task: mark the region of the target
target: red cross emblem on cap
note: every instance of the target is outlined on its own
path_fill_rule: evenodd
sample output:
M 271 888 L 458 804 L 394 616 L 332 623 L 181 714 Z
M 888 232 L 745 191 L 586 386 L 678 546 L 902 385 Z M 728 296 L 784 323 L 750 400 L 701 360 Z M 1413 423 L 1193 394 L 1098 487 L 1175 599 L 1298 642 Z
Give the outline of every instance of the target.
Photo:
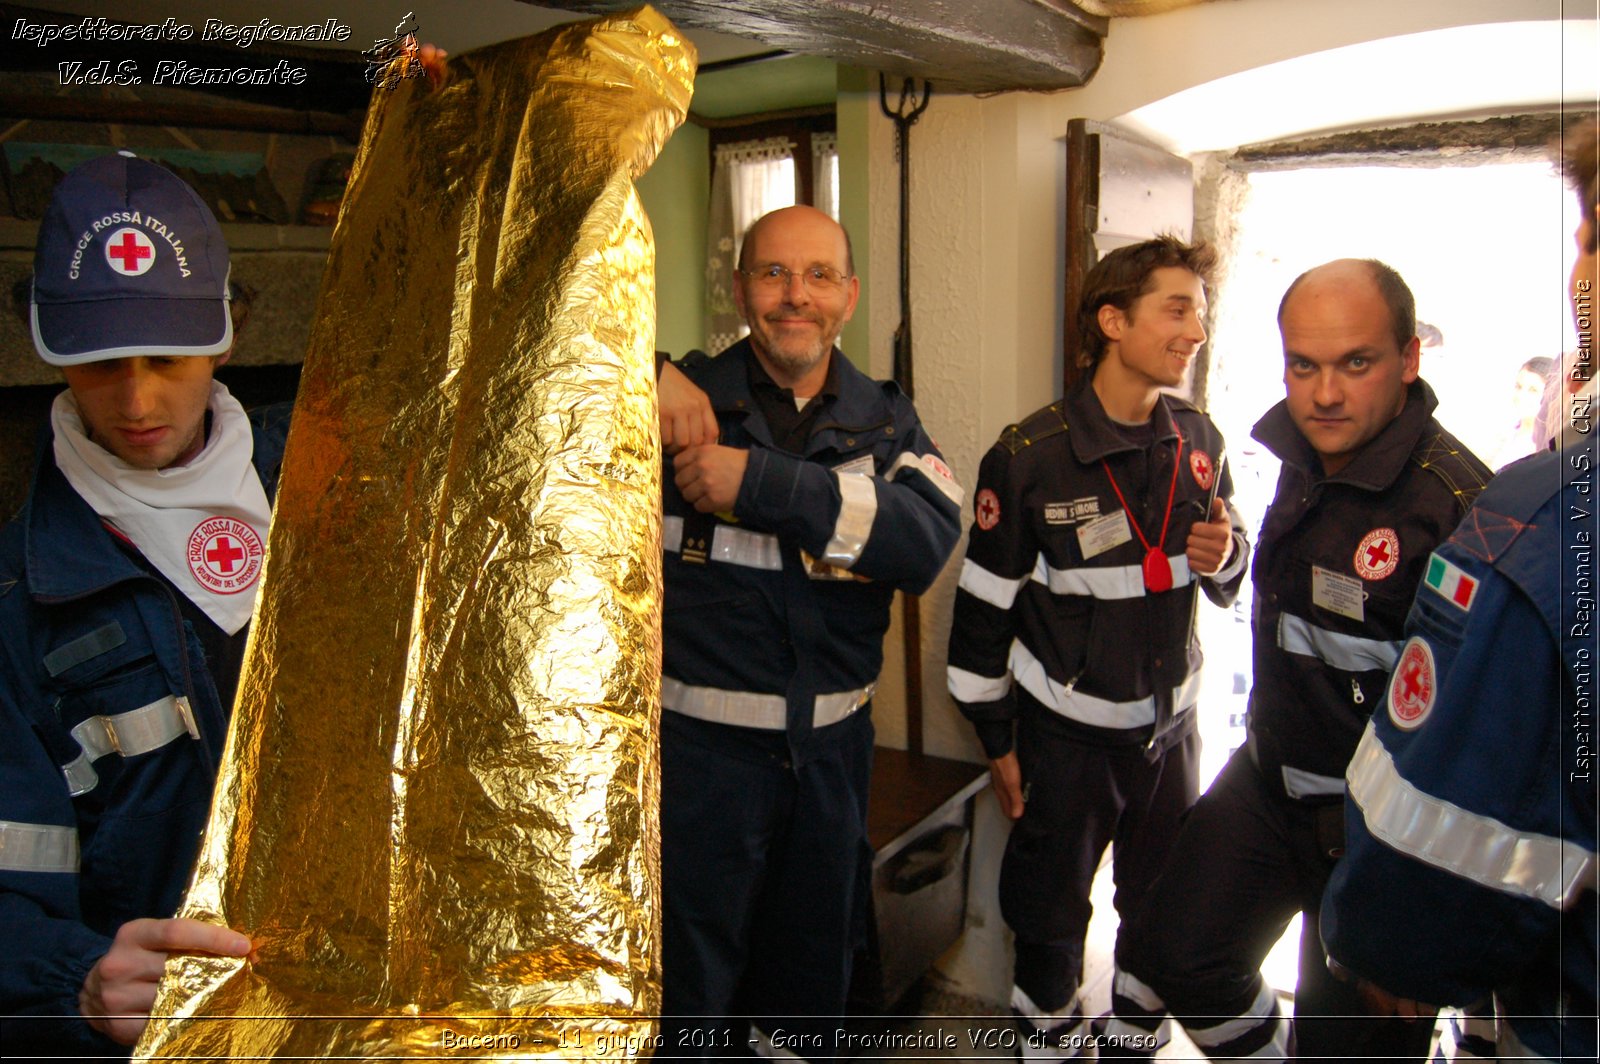
M 1403 649 L 1399 663 L 1390 681 L 1389 696 L 1389 711 L 1391 720 L 1396 726 L 1405 730 L 1414 729 L 1422 723 L 1433 707 L 1437 685 L 1434 661 L 1430 645 L 1419 636 L 1411 639 Z
M 105 251 L 107 262 L 116 273 L 126 276 L 140 276 L 153 266 L 155 259 L 155 245 L 141 230 L 125 226 L 113 233 L 106 242 Z
M 992 490 L 985 488 L 979 491 L 975 501 L 975 517 L 979 528 L 986 531 L 991 529 L 998 524 L 1001 512 L 998 498 Z
M 1203 490 L 1209 490 L 1213 482 L 1215 469 L 1212 460 L 1208 454 L 1200 450 L 1192 450 L 1189 460 L 1193 477 L 1198 486 Z
M 1400 547 L 1397 534 L 1392 528 L 1378 528 L 1369 532 L 1360 542 L 1354 556 L 1354 567 L 1358 575 L 1367 580 L 1381 580 L 1391 575 L 1397 568 L 1400 556 Z

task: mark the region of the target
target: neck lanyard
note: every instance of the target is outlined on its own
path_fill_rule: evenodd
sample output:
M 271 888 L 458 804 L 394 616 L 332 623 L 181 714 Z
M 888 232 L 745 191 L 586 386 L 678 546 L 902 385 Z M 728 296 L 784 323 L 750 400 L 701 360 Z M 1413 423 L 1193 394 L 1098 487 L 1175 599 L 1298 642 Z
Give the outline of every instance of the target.
M 1165 592 L 1173 587 L 1173 577 L 1171 565 L 1161 546 L 1165 541 L 1172 512 L 1183 441 L 1180 431 L 1174 426 L 1178 441 L 1174 457 L 1173 471 L 1160 534 L 1154 546 L 1146 538 L 1137 519 L 1129 507 L 1106 461 L 1102 458 L 1102 465 L 1127 518 L 1145 551 L 1142 567 L 1143 579 L 1147 590 L 1153 593 Z

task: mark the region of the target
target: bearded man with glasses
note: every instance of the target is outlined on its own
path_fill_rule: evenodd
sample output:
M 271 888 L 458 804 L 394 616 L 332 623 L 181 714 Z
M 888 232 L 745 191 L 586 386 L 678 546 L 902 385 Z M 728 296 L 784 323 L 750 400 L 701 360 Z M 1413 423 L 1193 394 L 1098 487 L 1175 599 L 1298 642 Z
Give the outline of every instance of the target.
M 919 594 L 934 582 L 958 540 L 961 491 L 899 387 L 867 378 L 834 346 L 860 295 L 846 231 L 823 212 L 799 205 L 765 215 L 744 238 L 735 298 L 751 334 L 715 358 L 685 368 L 715 416 L 714 438 L 682 442 L 664 484 L 664 662 L 662 687 L 663 1045 L 657 1057 L 695 1058 L 767 1052 L 816 1059 L 834 1056 L 834 1033 L 844 1006 L 871 858 L 866 822 L 873 730 L 869 712 L 895 589 Z M 685 385 L 676 368 L 662 367 L 662 394 Z

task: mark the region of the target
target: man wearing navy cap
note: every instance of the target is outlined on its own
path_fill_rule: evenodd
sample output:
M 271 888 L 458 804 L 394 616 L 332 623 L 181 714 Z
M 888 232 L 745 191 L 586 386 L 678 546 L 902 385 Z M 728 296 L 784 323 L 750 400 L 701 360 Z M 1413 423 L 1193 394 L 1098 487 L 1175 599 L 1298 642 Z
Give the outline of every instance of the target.
M 256 590 L 287 423 L 286 408 L 250 416 L 212 375 L 231 353 L 234 338 L 228 251 L 213 214 L 186 184 L 162 168 L 124 151 L 82 164 L 60 182 L 39 229 L 30 317 L 35 348 L 68 382 L 51 411 L 51 447 L 40 449 L 27 505 L 0 533 L 0 921 L 7 947 L 0 955 L 0 1013 L 6 1054 L 83 1056 L 111 1053 L 135 1041 L 145 1025 L 167 952 L 246 956 L 252 943 L 237 931 L 172 917 L 186 885 L 208 812 Z

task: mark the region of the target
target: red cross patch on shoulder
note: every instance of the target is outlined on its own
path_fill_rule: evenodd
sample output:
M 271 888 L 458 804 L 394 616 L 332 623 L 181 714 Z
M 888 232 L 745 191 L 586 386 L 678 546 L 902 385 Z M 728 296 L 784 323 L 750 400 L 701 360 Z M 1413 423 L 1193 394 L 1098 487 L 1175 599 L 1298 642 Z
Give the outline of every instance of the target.
M 1404 730 L 1414 730 L 1423 723 L 1433 708 L 1437 691 L 1437 679 L 1434 659 L 1430 645 L 1419 636 L 1413 636 L 1403 648 L 1397 667 L 1391 677 L 1388 694 L 1389 716 L 1395 726 Z
M 1191 451 L 1189 458 L 1191 472 L 1196 483 L 1203 490 L 1210 490 L 1216 473 L 1212 458 L 1205 452 L 1197 449 Z
M 1374 528 L 1360 542 L 1353 559 L 1355 571 L 1365 580 L 1382 580 L 1391 575 L 1397 568 L 1400 555 L 1400 546 L 1397 534 L 1392 528 Z
M 263 545 L 255 530 L 246 522 L 224 517 L 213 517 L 201 522 L 192 532 L 187 547 L 187 559 L 195 579 L 207 590 L 220 595 L 238 594 L 252 586 L 260 574 L 263 560 Z
M 991 489 L 985 488 L 979 491 L 976 497 L 974 507 L 976 523 L 980 529 L 987 531 L 993 528 L 999 523 L 1001 512 L 998 498 Z

